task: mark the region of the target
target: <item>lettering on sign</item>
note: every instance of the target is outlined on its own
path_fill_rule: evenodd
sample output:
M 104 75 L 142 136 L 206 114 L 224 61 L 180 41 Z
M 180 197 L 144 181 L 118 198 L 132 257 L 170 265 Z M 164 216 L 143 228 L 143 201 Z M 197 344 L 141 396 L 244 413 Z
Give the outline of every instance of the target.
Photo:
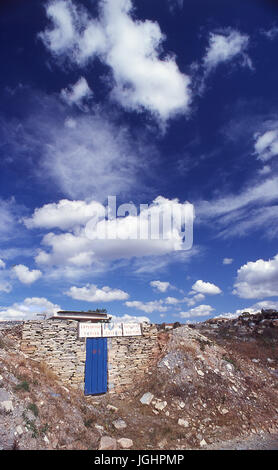
M 141 325 L 138 323 L 123 323 L 123 336 L 139 336 L 142 334 L 141 329 Z
M 100 337 L 111 337 L 134 336 L 138 336 L 142 335 L 141 326 L 139 323 L 97 323 L 83 322 L 79 322 L 79 338 Z
M 104 323 L 102 326 L 102 331 L 103 337 L 114 337 L 121 336 L 123 335 L 122 330 L 122 323 Z
M 102 327 L 101 323 L 95 323 L 83 322 L 79 322 L 79 337 L 85 337 L 83 338 L 90 337 L 102 337 Z

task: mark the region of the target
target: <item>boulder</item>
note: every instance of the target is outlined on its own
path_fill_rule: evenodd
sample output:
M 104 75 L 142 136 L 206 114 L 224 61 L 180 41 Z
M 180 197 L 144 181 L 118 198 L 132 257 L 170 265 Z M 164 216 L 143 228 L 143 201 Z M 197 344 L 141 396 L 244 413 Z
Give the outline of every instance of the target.
M 156 401 L 155 405 L 154 406 L 156 410 L 161 411 L 167 406 L 167 401 Z
M 181 426 L 185 427 L 189 427 L 189 422 L 187 420 L 179 418 L 181 419 L 178 420 L 178 424 Z
M 146 393 L 141 397 L 140 402 L 145 405 L 150 405 L 150 404 L 154 397 L 154 395 L 149 392 Z
M 122 419 L 118 419 L 112 422 L 112 423 L 114 427 L 118 430 L 121 430 L 126 428 L 127 426 L 126 422 Z
M 0 402 L 0 408 L 6 412 L 7 413 L 12 412 L 14 409 L 13 405 L 11 400 L 8 400 Z
M 133 445 L 133 441 L 131 439 L 127 438 L 121 438 L 117 440 L 118 443 L 121 449 L 130 449 Z
M 98 450 L 116 450 L 117 448 L 117 443 L 116 439 L 108 436 L 103 436 L 100 440 Z
M 110 404 L 108 404 L 106 408 L 110 411 L 117 412 L 118 410 L 118 408 Z

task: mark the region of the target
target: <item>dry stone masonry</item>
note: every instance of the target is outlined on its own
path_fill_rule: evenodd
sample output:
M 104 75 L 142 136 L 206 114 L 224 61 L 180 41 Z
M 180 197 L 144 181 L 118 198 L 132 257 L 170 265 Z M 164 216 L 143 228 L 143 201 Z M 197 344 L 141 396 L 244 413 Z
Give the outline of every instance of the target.
M 45 362 L 59 378 L 62 382 L 83 389 L 84 383 L 86 352 L 86 340 L 78 337 L 78 321 L 72 320 L 37 320 L 35 321 L 27 321 L 22 324 L 22 332 L 20 350 L 37 361 Z M 153 362 L 159 353 L 158 332 L 156 325 L 142 324 L 142 336 L 108 338 L 108 389 L 110 393 L 120 392 L 131 387 L 133 383 L 139 379 Z

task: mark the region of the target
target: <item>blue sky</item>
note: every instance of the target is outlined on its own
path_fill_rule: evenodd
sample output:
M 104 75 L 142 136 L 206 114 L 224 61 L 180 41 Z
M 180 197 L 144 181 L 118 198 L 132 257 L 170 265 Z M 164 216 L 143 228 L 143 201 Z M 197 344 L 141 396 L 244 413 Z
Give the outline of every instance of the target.
M 235 1 L 205 0 L 90 0 L 17 1 L 1 1 L 0 12 L 1 99 L 0 120 L 0 319 L 34 318 L 40 312 L 51 314 L 59 309 L 82 310 L 104 308 L 117 319 L 142 321 L 146 316 L 151 322 L 201 321 L 214 316 L 239 314 L 242 310 L 256 311 L 262 308 L 278 308 L 278 159 L 278 96 L 277 92 L 278 4 L 273 1 L 255 0 Z M 132 202 L 139 211 L 140 204 L 148 204 L 150 212 L 162 209 L 183 208 L 189 203 L 195 207 L 194 240 L 191 250 L 181 250 L 179 235 L 169 240 L 102 240 L 97 242 L 88 238 L 87 225 L 99 208 L 106 208 L 108 196 L 116 196 L 118 205 Z M 121 233 L 129 233 L 138 219 L 127 214 L 119 221 Z

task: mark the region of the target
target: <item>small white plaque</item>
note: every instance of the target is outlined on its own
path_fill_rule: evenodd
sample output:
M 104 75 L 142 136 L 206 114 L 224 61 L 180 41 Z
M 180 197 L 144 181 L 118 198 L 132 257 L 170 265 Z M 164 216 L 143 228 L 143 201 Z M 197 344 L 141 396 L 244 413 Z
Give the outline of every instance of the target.
M 123 323 L 123 336 L 138 336 L 142 335 L 141 329 L 141 325 L 138 323 Z
M 122 323 L 104 323 L 103 326 L 103 332 L 102 330 L 103 337 L 118 337 L 123 336 L 122 327 Z
M 100 323 L 80 322 L 79 325 L 79 337 L 83 338 L 92 337 L 102 337 L 102 324 Z

